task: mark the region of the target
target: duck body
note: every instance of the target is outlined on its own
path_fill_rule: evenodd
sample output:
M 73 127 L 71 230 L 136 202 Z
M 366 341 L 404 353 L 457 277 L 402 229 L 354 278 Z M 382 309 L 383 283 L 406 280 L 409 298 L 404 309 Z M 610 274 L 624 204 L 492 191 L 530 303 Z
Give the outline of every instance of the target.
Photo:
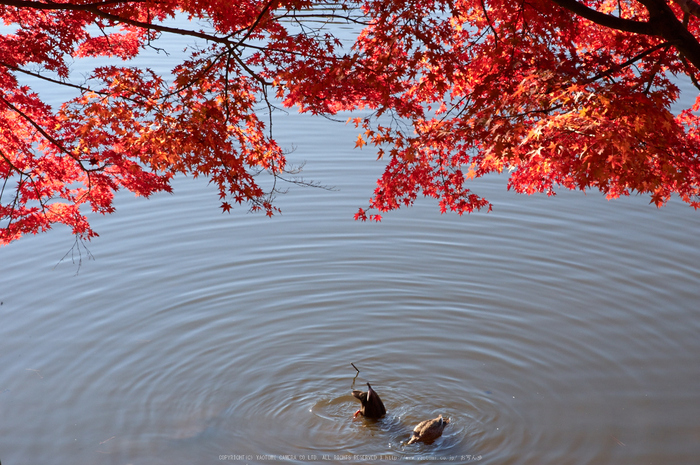
M 367 382 L 368 390 L 367 392 L 357 390 L 353 390 L 351 394 L 361 402 L 361 408 L 355 412 L 354 417 L 361 415 L 367 418 L 378 419 L 385 415 L 386 409 L 377 393 L 372 389 L 371 385 Z
M 440 414 L 437 418 L 421 422 L 414 428 L 413 435 L 406 444 L 412 444 L 419 441 L 429 443 L 441 436 L 445 427 L 451 421 L 448 419 L 444 419 Z

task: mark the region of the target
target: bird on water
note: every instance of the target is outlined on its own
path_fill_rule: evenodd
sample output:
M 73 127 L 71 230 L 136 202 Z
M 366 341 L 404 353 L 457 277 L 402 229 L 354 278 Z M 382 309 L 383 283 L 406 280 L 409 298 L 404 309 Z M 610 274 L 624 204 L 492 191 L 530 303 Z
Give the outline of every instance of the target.
M 415 427 L 411 437 L 407 443 L 410 444 L 421 441 L 427 443 L 429 443 L 441 436 L 445 426 L 451 421 L 448 419 L 444 419 L 440 414 L 437 418 L 421 422 Z
M 367 392 L 357 390 L 353 390 L 351 394 L 361 402 L 361 408 L 355 412 L 354 417 L 361 415 L 367 418 L 376 419 L 380 418 L 385 415 L 386 409 L 379 396 L 372 388 L 370 384 L 367 382 L 368 390 Z

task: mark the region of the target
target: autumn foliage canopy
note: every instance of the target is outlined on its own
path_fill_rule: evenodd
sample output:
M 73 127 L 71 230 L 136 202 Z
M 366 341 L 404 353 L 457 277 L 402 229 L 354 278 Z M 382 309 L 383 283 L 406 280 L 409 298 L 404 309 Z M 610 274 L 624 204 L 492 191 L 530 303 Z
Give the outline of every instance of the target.
M 360 132 L 356 146 L 373 145 L 387 165 L 367 206 L 357 212 L 356 219 L 380 219 L 380 213 L 411 204 L 421 195 L 438 198 L 442 211 L 468 212 L 492 206 L 468 188 L 469 179 L 506 171 L 510 189 L 524 193 L 554 193 L 556 188 L 598 189 L 611 198 L 632 193 L 648 194 L 661 207 L 673 194 L 697 209 L 700 205 L 700 98 L 689 108 L 680 107 L 678 81 L 700 87 L 700 6 L 693 0 L 263 0 L 81 0 L 0 0 L 0 15 L 4 22 L 0 39 L 0 243 L 6 244 L 26 234 L 44 231 L 56 223 L 66 224 L 82 240 L 95 235 L 85 214 L 113 212 L 113 193 L 123 188 L 143 197 L 170 189 L 170 180 L 179 173 L 208 177 L 218 188 L 224 211 L 238 204 L 273 215 L 275 187 L 263 189 L 259 176 L 267 173 L 273 181 L 284 180 L 289 170 L 283 149 L 275 142 L 270 115 L 274 105 L 295 107 L 298 111 L 329 115 L 362 109 L 361 117 L 350 117 Z M 164 76 L 129 61 L 148 48 L 155 50 L 171 34 L 192 39 L 181 63 Z M 72 63 L 88 57 L 105 57 L 89 76 L 71 74 Z M 344 44 L 333 35 L 333 23 L 352 24 L 358 32 L 353 44 Z M 37 92 L 36 85 L 55 87 L 66 100 L 50 106 Z

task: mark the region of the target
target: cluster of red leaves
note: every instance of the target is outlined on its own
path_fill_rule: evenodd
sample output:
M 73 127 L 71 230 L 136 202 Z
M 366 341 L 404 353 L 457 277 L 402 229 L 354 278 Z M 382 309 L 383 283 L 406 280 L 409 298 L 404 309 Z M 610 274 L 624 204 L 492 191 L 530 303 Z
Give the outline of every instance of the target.
M 378 18 L 357 40 L 358 61 L 365 60 L 364 67 L 391 57 L 391 62 L 382 66 L 381 77 L 392 77 L 392 85 L 380 84 L 387 91 L 378 102 L 374 95 L 366 104 L 378 110 L 375 116 L 392 112 L 391 124 L 377 124 L 373 117 L 353 120 L 366 131 L 357 144 L 373 143 L 389 161 L 369 206 L 381 212 L 412 204 L 419 193 L 439 199 L 441 210 L 464 213 L 492 206 L 465 186 L 469 179 L 493 172 L 509 172 L 509 188 L 524 193 L 544 192 L 552 196 L 557 186 L 573 189 L 599 189 L 610 198 L 637 193 L 648 193 L 657 207 L 665 204 L 674 193 L 695 208 L 700 207 L 700 142 L 698 130 L 698 105 L 674 116 L 669 108 L 680 96 L 672 75 L 689 75 L 694 83 L 697 69 L 663 37 L 621 31 L 586 21 L 546 0 L 532 0 L 525 2 L 467 0 L 453 1 L 370 1 L 368 15 Z M 589 1 L 577 2 L 632 21 L 647 22 L 649 14 L 640 1 Z M 698 38 L 698 18 L 689 15 L 686 28 Z M 368 219 L 366 209 L 360 209 L 355 218 Z M 675 15 L 683 19 L 683 11 L 674 6 Z
M 301 49 L 313 51 L 317 42 L 288 34 L 278 21 L 270 21 L 270 8 L 283 6 L 281 2 L 168 2 L 107 2 L 73 1 L 61 3 L 25 2 L 0 2 L 0 16 L 13 31 L 0 36 L 0 181 L 4 181 L 0 195 L 0 243 L 8 243 L 26 234 L 44 231 L 56 223 L 67 224 L 78 237 L 88 239 L 96 235 L 89 224 L 84 205 L 94 212 L 112 213 L 114 192 L 122 188 L 144 197 L 160 191 L 171 191 L 170 180 L 177 173 L 206 177 L 218 187 L 223 211 L 231 210 L 233 204 L 248 204 L 251 210 L 273 214 L 272 191 L 265 191 L 254 178 L 263 171 L 275 176 L 285 171 L 285 158 L 257 111 L 271 83 L 266 81 L 289 53 Z M 188 59 L 172 70 L 170 82 L 149 69 L 131 68 L 126 60 L 137 56 L 144 47 L 150 46 L 163 34 L 179 34 L 206 41 L 206 46 L 192 53 Z M 78 96 L 55 108 L 48 106 L 29 86 L 21 85 L 17 75 L 71 88 Z M 86 84 L 70 84 L 69 67 L 72 59 L 97 56 L 118 57 L 117 64 L 96 68 Z M 210 22 L 213 30 L 206 32 L 168 27 L 167 19 L 183 13 L 193 19 Z M 270 50 L 258 47 L 245 56 L 251 42 L 265 41 Z
M 554 194 L 557 187 L 600 190 L 610 198 L 644 192 L 660 207 L 674 194 L 697 209 L 700 205 L 700 102 L 674 115 L 670 107 L 680 99 L 673 75 L 686 77 L 696 84 L 700 56 L 698 7 L 693 0 L 546 0 L 511 1 L 499 0 L 279 0 L 131 2 L 86 0 L 58 2 L 0 0 L 0 15 L 11 30 L 0 38 L 0 244 L 64 223 L 83 239 L 94 236 L 82 206 L 101 213 L 113 212 L 113 193 L 122 188 L 143 196 L 170 190 L 169 181 L 178 173 L 207 176 L 218 188 L 224 212 L 241 203 L 273 215 L 272 189 L 262 189 L 255 176 L 266 171 L 276 179 L 285 172 L 285 158 L 259 108 L 272 109 L 271 95 L 300 110 L 325 115 L 358 108 L 372 111 L 369 116 L 351 119 L 362 131 L 356 145 L 373 144 L 387 165 L 367 209 L 360 209 L 354 217 L 379 221 L 383 212 L 412 204 L 420 195 L 438 198 L 441 211 L 472 212 L 492 205 L 466 187 L 470 179 L 495 172 L 509 172 L 509 187 L 518 192 Z M 165 34 L 178 34 L 198 41 L 198 49 L 172 71 L 172 79 L 129 66 L 127 61 L 96 69 L 86 84 L 70 84 L 69 65 L 74 58 L 101 56 L 130 60 Z M 57 108 L 49 107 L 18 75 L 71 87 L 79 95 Z M 330 30 L 311 26 L 317 19 L 353 21 L 361 29 L 351 49 L 342 49 Z M 207 30 L 173 28 L 167 20 L 179 14 L 210 24 Z

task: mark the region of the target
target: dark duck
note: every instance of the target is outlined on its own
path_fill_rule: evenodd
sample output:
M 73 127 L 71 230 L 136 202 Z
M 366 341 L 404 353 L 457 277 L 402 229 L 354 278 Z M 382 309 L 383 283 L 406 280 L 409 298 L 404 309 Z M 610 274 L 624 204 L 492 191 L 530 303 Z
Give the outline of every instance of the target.
M 386 411 L 385 407 L 378 394 L 374 391 L 369 383 L 367 383 L 368 391 L 366 392 L 358 390 L 353 390 L 351 394 L 361 402 L 361 408 L 355 412 L 354 417 L 361 415 L 367 418 L 374 419 L 378 419 L 385 415 Z

